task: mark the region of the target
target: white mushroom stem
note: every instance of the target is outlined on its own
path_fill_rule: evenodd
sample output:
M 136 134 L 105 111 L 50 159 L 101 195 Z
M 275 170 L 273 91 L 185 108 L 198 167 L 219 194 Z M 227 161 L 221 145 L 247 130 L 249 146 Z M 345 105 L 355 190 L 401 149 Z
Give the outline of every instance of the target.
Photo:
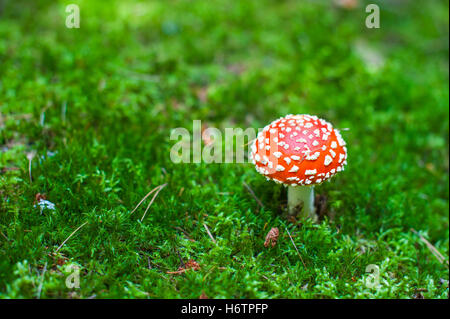
M 289 215 L 294 215 L 307 218 L 308 217 L 316 221 L 317 217 L 315 212 L 314 201 L 314 186 L 288 186 L 288 207 Z

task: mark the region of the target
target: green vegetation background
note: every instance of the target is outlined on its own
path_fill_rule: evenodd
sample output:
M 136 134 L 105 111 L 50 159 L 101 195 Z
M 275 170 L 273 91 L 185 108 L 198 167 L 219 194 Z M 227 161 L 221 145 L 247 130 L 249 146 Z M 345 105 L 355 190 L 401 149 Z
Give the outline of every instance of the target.
M 23 1 L 1 0 L 0 16 L 0 298 L 198 298 L 202 293 L 211 298 L 448 298 L 449 214 L 448 1 L 370 1 L 381 5 L 381 29 L 365 28 L 365 2 L 359 1 L 356 7 L 338 5 L 333 1 L 254 0 L 250 1 Z M 286 113 L 310 113 L 325 118 L 344 131 L 349 153 L 347 170 L 315 190 L 326 199 L 325 217 L 320 224 L 287 220 L 282 214 L 286 201 L 286 188 L 268 182 L 248 164 L 173 164 L 169 157 L 171 128 L 191 128 L 194 118 L 214 127 L 261 127 Z M 131 216 L 130 212 L 150 189 L 167 182 L 142 221 L 147 202 Z M 81 11 L 81 29 L 66 29 L 66 4 L 77 3 Z M 369 263 L 380 266 L 380 287 L 368 289 L 366 267 Z M 69 289 L 64 285 L 71 265 L 80 266 L 80 289 Z M 281 229 L 276 247 L 264 248 L 264 239 L 271 226 Z M 57 205 L 54 212 L 33 207 L 38 192 Z M 195 260 L 201 267 L 179 275 L 167 274 L 183 265 L 180 261 Z M 441 263 L 413 230 L 417 231 L 448 259 Z M 265 207 L 261 209 L 242 183 L 248 183 Z M 56 252 L 59 246 L 80 225 L 80 229 Z M 305 264 L 302 263 L 288 234 L 288 229 Z M 33 153 L 30 183 L 27 153 L 30 159 Z M 209 228 L 217 243 L 208 236 L 204 224 Z

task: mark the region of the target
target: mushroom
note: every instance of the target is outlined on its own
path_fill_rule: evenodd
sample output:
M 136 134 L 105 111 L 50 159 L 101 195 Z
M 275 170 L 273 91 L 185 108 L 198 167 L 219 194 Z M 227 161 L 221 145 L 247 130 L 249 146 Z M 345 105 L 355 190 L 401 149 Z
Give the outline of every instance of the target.
M 346 164 L 347 154 L 346 144 L 338 130 L 333 128 L 331 124 L 324 120 L 312 115 L 300 114 L 302 115 L 288 115 L 272 122 L 260 132 L 252 145 L 251 152 L 252 161 L 257 171 L 268 179 L 288 187 L 288 215 L 298 215 L 312 218 L 315 222 L 317 219 L 314 204 L 314 185 L 323 183 L 339 172 L 344 170 Z

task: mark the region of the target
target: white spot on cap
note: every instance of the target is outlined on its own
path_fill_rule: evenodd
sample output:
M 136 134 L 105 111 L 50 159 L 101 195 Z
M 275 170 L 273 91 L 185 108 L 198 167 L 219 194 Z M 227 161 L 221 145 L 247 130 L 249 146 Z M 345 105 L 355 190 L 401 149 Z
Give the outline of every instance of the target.
M 284 156 L 284 162 L 285 160 L 288 166 L 291 162 L 291 159 L 290 158 L 286 156 L 285 158 Z
M 317 170 L 315 169 L 311 170 L 305 170 L 305 175 L 315 175 L 317 172 Z
M 324 165 L 327 166 L 331 163 L 333 159 L 328 155 L 327 154 L 324 161 Z
M 312 143 L 313 146 L 315 146 L 319 145 L 319 142 L 316 140 L 315 139 Z
M 306 160 L 308 160 L 312 161 L 317 160 L 320 155 L 320 152 L 316 152 L 312 155 L 308 155 L 306 156 Z
M 331 124 L 327 122 L 327 129 L 330 131 L 332 131 L 333 128 Z
M 282 153 L 280 152 L 274 152 L 273 154 L 276 158 L 280 158 L 282 155 Z
M 298 171 L 299 169 L 299 167 L 295 165 L 287 172 L 289 172 L 294 173 Z
M 339 156 L 339 163 L 343 162 L 341 161 L 345 159 L 345 154 L 340 153 Z
M 296 160 L 300 160 L 300 157 L 296 155 L 292 155 L 291 157 L 292 159 L 298 161 Z
M 285 167 L 281 165 L 277 165 L 276 170 L 277 171 L 279 171 L 280 172 L 285 170 Z
M 335 158 L 336 154 L 334 151 L 330 149 L 329 151 L 333 158 Z

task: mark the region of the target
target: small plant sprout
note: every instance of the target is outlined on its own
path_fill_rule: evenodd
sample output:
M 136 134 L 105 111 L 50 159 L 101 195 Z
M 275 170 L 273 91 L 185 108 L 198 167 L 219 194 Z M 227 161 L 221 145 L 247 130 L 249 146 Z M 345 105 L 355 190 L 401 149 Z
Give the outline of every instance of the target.
M 35 203 L 37 203 L 33 206 L 35 207 L 39 206 L 40 210 L 40 214 L 42 214 L 45 208 L 46 209 L 53 211 L 56 209 L 55 204 L 47 200 L 45 194 L 43 194 L 37 193 L 35 196 Z
M 253 163 L 260 174 L 266 176 L 267 180 L 271 180 L 284 185 L 288 187 L 288 215 L 298 215 L 302 217 L 308 217 L 316 221 L 317 217 L 314 204 L 314 185 L 323 183 L 339 172 L 344 170 L 347 158 L 347 152 L 346 145 L 339 131 L 333 128 L 331 124 L 324 120 L 312 115 L 288 115 L 277 120 L 267 126 L 259 133 L 252 146 L 251 154 Z

